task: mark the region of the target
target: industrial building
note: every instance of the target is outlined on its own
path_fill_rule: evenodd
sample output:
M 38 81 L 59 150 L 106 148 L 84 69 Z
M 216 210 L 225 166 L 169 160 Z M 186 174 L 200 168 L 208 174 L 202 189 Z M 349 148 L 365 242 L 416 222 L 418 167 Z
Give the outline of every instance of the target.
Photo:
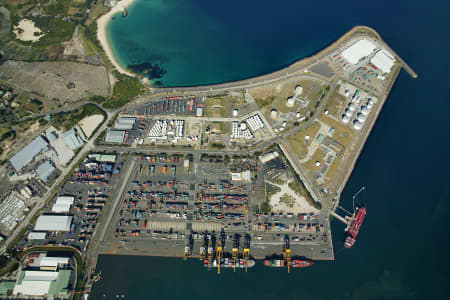
M 72 129 L 64 133 L 63 134 L 64 141 L 71 150 L 74 150 L 80 147 L 84 144 L 84 141 L 79 137 L 75 128 L 72 128 Z
M 44 232 L 30 232 L 27 237 L 28 240 L 44 240 L 46 237 L 46 233 Z
M 71 270 L 62 270 L 56 271 L 57 268 L 53 267 L 55 263 L 58 265 L 60 259 L 61 259 L 68 263 L 68 258 L 48 258 L 51 265 L 48 269 L 52 269 L 54 271 L 49 271 L 21 270 L 18 275 L 16 283 L 13 290 L 13 295 L 16 296 L 22 295 L 23 296 L 48 296 L 48 298 L 66 296 L 68 292 Z
M 110 162 L 112 163 L 116 161 L 116 155 L 110 154 L 104 154 L 96 153 L 94 154 L 89 154 L 88 157 L 95 160 L 99 162 Z
M 136 121 L 136 118 L 132 117 L 121 117 L 120 119 L 119 117 L 114 126 L 115 129 L 123 130 L 127 130 L 132 129 Z
M 56 164 L 59 164 L 63 166 L 67 165 L 70 161 L 74 155 L 74 154 L 73 150 L 69 148 L 64 139 L 58 132 L 54 127 L 49 127 L 46 132 L 46 136 L 51 145 L 56 152 L 57 156 L 57 161 L 54 160 Z
M 39 153 L 48 149 L 48 144 L 41 136 L 37 136 L 31 143 L 26 146 L 20 151 L 10 159 L 10 162 L 16 171 L 20 171 L 23 167 L 30 163 Z
M 5 230 L 3 231 L 7 233 L 11 232 L 18 223 L 23 217 L 23 215 L 25 208 L 25 204 L 19 196 L 15 192 L 11 192 L 3 201 L 0 205 L 0 223 Z
M 372 42 L 366 39 L 361 39 L 343 51 L 342 52 L 342 56 L 348 61 L 352 64 L 357 64 L 362 58 L 366 57 L 372 53 L 376 48 L 376 45 Z
M 279 155 L 280 154 L 276 151 L 268 153 L 267 153 L 259 157 L 260 160 L 263 164 L 268 162 L 272 160 L 273 159 L 277 158 Z
M 52 212 L 59 213 L 69 212 L 71 207 L 72 206 L 74 201 L 74 197 L 72 196 L 58 196 L 55 203 L 53 204 L 52 208 Z
M 106 135 L 105 142 L 110 143 L 123 143 L 125 136 L 125 131 L 123 130 L 109 130 Z
M 73 216 L 53 215 L 41 215 L 37 220 L 34 229 L 36 231 L 69 231 L 71 227 L 72 219 L 73 221 Z
M 384 50 L 382 50 L 378 52 L 371 58 L 370 62 L 376 67 L 385 73 L 389 73 L 391 70 L 395 62 L 394 58 L 391 54 Z
M 49 177 L 51 176 L 56 169 L 52 164 L 50 161 L 46 161 L 40 165 L 39 166 L 36 170 L 36 174 L 45 182 L 47 182 Z
M 239 181 L 250 182 L 251 180 L 251 174 L 250 170 L 245 170 L 247 171 L 239 172 L 235 172 L 231 173 L 231 180 L 234 181 Z

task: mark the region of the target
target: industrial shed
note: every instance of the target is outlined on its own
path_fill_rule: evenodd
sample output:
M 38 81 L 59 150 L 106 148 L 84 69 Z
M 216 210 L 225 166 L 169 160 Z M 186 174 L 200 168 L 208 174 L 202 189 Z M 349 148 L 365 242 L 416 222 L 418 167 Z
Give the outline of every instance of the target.
M 69 231 L 72 221 L 73 217 L 71 216 L 48 215 L 42 215 L 37 219 L 36 224 L 34 230 L 39 231 Z
M 31 143 L 26 146 L 9 160 L 16 171 L 20 171 L 23 167 L 30 163 L 34 158 L 37 155 L 42 151 L 47 150 L 48 146 L 47 142 L 40 136 L 37 136 Z
M 391 70 L 395 62 L 394 58 L 391 54 L 384 50 L 382 50 L 378 52 L 371 58 L 370 62 L 376 67 L 381 70 L 385 73 L 389 73 Z
M 54 205 L 52 207 L 52 212 L 60 213 L 65 212 L 69 212 L 71 207 L 72 206 L 74 201 L 74 197 L 72 196 L 59 196 L 56 201 Z
M 109 130 L 107 133 L 105 140 L 106 142 L 111 143 L 123 143 L 123 142 L 125 135 L 125 131 L 121 130 Z
M 346 49 L 342 52 L 342 56 L 348 61 L 352 64 L 357 64 L 362 58 L 367 56 L 369 55 L 375 50 L 376 46 L 375 44 L 366 39 L 361 39 Z

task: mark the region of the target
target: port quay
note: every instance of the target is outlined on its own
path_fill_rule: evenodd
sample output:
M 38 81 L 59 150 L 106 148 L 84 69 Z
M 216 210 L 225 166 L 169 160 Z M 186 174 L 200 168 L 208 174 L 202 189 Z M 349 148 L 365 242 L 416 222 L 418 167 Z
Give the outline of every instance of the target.
M 345 232 L 336 232 L 346 248 L 351 248 L 363 232 L 365 213 L 371 214 L 360 199 L 365 190 L 361 189 L 355 197 L 355 207 L 340 207 L 340 197 L 379 114 L 402 68 L 414 78 L 418 76 L 370 27 L 358 26 L 315 55 L 301 60 L 284 69 L 265 75 L 236 82 L 194 87 L 156 88 L 120 109 L 107 111 L 107 119 L 77 154 L 63 175 L 55 182 L 57 190 L 48 195 L 48 203 L 32 211 L 27 217 L 35 213 L 34 226 L 18 227 L 6 242 L 11 243 L 19 232 L 25 228 L 25 234 L 15 248 L 45 247 L 50 244 L 78 249 L 86 273 L 79 280 L 85 284 L 77 292 L 89 291 L 101 275 L 95 270 L 99 254 L 166 256 L 200 260 L 199 267 L 213 269 L 232 268 L 236 271 L 249 271 L 257 263 L 270 267 L 284 267 L 291 273 L 295 268 L 310 267 L 315 261 L 335 259 L 329 215 L 346 224 Z M 30 235 L 42 237 L 38 239 L 26 238 Z

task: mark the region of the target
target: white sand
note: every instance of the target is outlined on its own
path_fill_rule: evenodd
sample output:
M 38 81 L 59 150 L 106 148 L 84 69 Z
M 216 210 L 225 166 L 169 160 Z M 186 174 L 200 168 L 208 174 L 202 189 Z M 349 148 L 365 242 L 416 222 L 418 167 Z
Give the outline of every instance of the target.
M 27 19 L 23 19 L 17 24 L 19 25 L 15 26 L 13 31 L 17 39 L 24 41 L 30 41 L 34 42 L 39 40 L 40 38 L 44 36 L 44 34 L 37 36 L 34 35 L 35 31 L 36 32 L 40 33 L 41 31 L 39 28 L 35 26 L 35 23 L 31 20 Z M 23 32 L 19 33 L 19 29 L 23 30 Z
M 130 76 L 134 76 L 136 75 L 128 71 L 119 65 L 113 54 L 107 38 L 106 26 L 113 16 L 118 13 L 122 14 L 124 8 L 126 8 L 132 4 L 136 0 L 122 0 L 115 6 L 106 14 L 100 17 L 97 21 L 97 38 L 102 46 L 107 56 L 116 69 L 121 73 Z
M 86 117 L 79 122 L 79 124 L 78 124 L 88 139 L 103 120 L 104 119 L 103 115 L 97 114 L 98 115 L 93 115 Z

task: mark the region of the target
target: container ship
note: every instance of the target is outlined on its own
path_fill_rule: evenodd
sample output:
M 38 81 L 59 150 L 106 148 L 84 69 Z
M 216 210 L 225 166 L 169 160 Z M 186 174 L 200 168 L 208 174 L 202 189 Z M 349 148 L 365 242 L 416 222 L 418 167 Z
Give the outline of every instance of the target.
M 357 208 L 346 231 L 347 231 L 347 236 L 344 244 L 346 248 L 350 248 L 354 245 L 356 237 L 358 234 L 361 226 L 363 222 L 367 211 L 365 207 L 360 207 L 362 208 Z
M 255 261 L 251 259 L 245 261 L 245 259 L 237 259 L 236 261 L 236 265 L 235 267 L 233 259 L 225 258 L 221 259 L 221 263 L 220 267 L 223 268 L 235 268 L 233 267 L 240 268 L 246 268 L 245 264 L 247 263 L 247 268 L 250 268 L 255 266 Z M 211 266 L 212 267 L 217 268 L 218 264 L 217 259 L 213 259 Z M 204 259 L 204 267 L 209 267 L 208 264 L 208 259 Z
M 297 268 L 308 267 L 314 264 L 314 262 L 309 260 L 291 260 L 290 263 L 290 267 L 293 268 Z M 264 265 L 270 267 L 284 267 L 287 265 L 284 259 L 275 259 L 271 260 L 266 260 L 264 261 Z

